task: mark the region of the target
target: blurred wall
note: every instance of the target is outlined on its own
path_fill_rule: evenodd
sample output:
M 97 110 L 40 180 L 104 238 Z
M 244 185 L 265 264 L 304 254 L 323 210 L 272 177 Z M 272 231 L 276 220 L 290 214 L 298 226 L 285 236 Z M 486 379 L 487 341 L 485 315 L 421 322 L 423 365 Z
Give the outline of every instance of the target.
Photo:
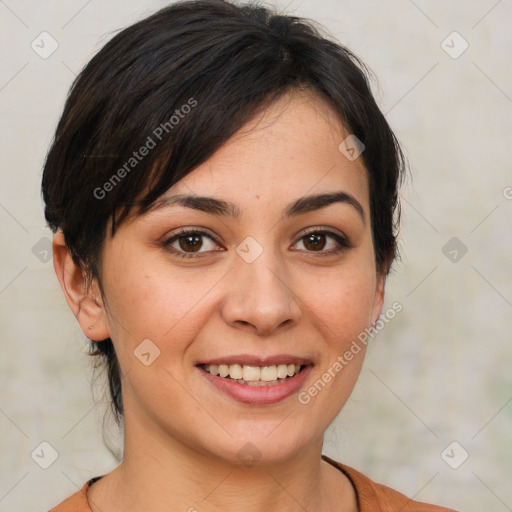
M 388 282 L 386 308 L 397 301 L 404 309 L 371 341 L 363 372 L 353 395 L 327 433 L 323 452 L 412 497 L 467 511 L 512 511 L 512 445 L 511 326 L 512 312 L 512 180 L 510 152 L 512 140 L 512 2 L 508 0 L 451 0 L 446 2 L 401 0 L 277 0 L 274 5 L 289 12 L 314 18 L 365 61 L 379 78 L 373 85 L 377 99 L 405 149 L 413 174 L 402 190 L 401 263 L 397 263 Z M 49 229 L 45 228 L 40 191 L 41 168 L 69 87 L 76 74 L 114 32 L 168 4 L 164 0 L 58 1 L 0 0 L 0 108 L 1 114 L 0 219 L 2 245 L 0 273 L 0 511 L 36 512 L 48 508 L 81 487 L 87 478 L 106 473 L 117 464 L 102 441 L 103 404 L 94 404 L 90 388 L 91 370 L 84 337 L 68 308 L 53 271 Z M 59 455 L 47 470 L 35 463 L 43 441 L 49 443 Z

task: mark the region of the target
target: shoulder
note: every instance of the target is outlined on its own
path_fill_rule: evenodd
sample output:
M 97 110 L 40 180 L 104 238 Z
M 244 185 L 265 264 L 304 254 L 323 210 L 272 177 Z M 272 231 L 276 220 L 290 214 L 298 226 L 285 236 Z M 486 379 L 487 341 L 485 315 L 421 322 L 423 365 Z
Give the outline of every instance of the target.
M 373 512 L 377 510 L 381 512 L 395 512 L 399 510 L 402 512 L 455 512 L 453 510 L 412 500 L 404 495 L 384 485 L 376 483 L 363 474 L 350 467 L 344 465 L 322 454 L 322 458 L 342 471 L 351 481 L 355 489 L 358 500 L 359 508 L 360 512 Z
M 71 496 L 55 507 L 48 512 L 91 512 L 91 510 L 88 503 L 86 494 L 87 490 L 92 483 L 97 480 L 97 478 L 93 478 L 86 483 L 79 491 Z

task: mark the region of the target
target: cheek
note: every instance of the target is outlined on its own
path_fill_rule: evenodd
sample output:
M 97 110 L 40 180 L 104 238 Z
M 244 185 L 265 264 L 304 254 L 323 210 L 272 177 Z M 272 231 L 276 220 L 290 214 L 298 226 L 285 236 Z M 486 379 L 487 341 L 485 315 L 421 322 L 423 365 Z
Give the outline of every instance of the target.
M 347 266 L 345 269 L 339 269 L 335 272 L 325 275 L 318 279 L 314 287 L 315 291 L 308 304 L 309 308 L 314 316 L 318 321 L 318 328 L 330 342 L 343 345 L 349 340 L 354 339 L 362 331 L 369 326 L 371 314 L 375 297 L 376 277 L 374 273 L 363 267 L 357 268 Z
M 317 282 L 316 291 L 308 305 L 310 317 L 316 331 L 321 334 L 322 341 L 318 346 L 319 363 L 316 374 L 310 385 L 299 394 L 298 399 L 308 418 L 313 416 L 321 417 L 323 422 L 321 426 L 324 430 L 339 413 L 351 394 L 361 370 L 366 350 L 366 344 L 360 341 L 359 337 L 369 325 L 369 320 L 374 300 L 376 277 L 363 266 L 347 265 L 344 269 L 339 268 L 330 275 L 325 275 Z
M 184 349 L 184 344 L 189 344 L 210 314 L 208 296 L 217 283 L 222 279 L 222 275 L 210 272 L 204 272 L 201 279 L 193 279 L 186 270 L 178 271 L 143 254 L 137 256 L 117 259 L 118 264 L 105 273 L 105 293 L 109 297 L 108 306 L 109 325 L 111 329 L 111 337 L 117 345 L 116 350 L 121 360 L 123 352 L 133 353 L 134 348 L 144 340 L 149 339 L 161 350 L 176 352 Z

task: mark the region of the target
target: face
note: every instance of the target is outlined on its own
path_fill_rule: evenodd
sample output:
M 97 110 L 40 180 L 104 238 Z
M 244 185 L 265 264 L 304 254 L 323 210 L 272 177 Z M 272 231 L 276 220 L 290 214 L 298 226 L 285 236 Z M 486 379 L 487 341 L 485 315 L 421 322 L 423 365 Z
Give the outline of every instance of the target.
M 102 279 L 105 310 L 97 321 L 103 323 L 113 341 L 123 374 L 123 393 L 127 430 L 130 425 L 144 425 L 144 429 L 201 453 L 238 464 L 250 442 L 264 462 L 288 459 L 319 439 L 345 403 L 354 386 L 363 361 L 364 347 L 350 360 L 343 357 L 361 332 L 377 319 L 382 305 L 384 278 L 376 271 L 370 221 L 368 177 L 360 157 L 351 162 L 337 147 L 349 135 L 325 102 L 309 93 L 295 93 L 280 99 L 233 137 L 207 161 L 167 191 L 153 210 L 122 225 L 112 240 L 107 236 L 103 256 Z M 295 364 L 302 369 L 296 376 L 283 378 L 296 371 Z

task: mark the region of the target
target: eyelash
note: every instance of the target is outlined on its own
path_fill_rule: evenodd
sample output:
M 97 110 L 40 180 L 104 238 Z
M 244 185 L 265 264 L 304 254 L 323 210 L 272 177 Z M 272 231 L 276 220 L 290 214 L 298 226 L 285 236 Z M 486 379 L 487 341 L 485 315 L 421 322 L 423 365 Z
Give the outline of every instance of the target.
M 184 228 L 163 242 L 163 246 L 170 252 L 176 255 L 180 255 L 182 259 L 189 258 L 195 258 L 202 257 L 211 251 L 207 251 L 200 253 L 189 253 L 178 250 L 170 246 L 181 237 L 192 235 L 204 236 L 217 243 L 214 238 L 205 231 L 198 229 L 190 229 Z M 330 238 L 334 239 L 338 243 L 339 247 L 328 251 L 305 251 L 322 255 L 331 255 L 339 253 L 351 247 L 346 238 L 336 233 L 320 228 L 316 228 L 307 232 L 300 237 L 298 241 L 300 241 L 313 234 L 323 234 Z

